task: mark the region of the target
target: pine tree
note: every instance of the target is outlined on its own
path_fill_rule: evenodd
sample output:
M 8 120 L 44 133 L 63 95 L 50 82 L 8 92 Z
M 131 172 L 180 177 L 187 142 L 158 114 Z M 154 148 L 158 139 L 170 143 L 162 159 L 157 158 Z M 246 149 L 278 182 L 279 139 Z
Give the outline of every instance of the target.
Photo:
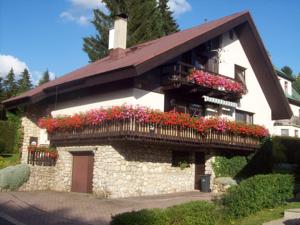
M 41 85 L 49 81 L 50 81 L 50 75 L 48 70 L 47 70 L 43 73 L 42 77 L 39 81 L 38 85 Z
M 164 34 L 167 35 L 168 35 L 175 32 L 179 31 L 179 29 L 178 25 L 173 17 L 173 12 L 171 12 L 169 7 L 168 4 L 168 0 L 159 0 L 159 7 L 162 17 L 163 22 L 163 26 Z
M 291 78 L 293 78 L 293 73 L 292 69 L 288 66 L 285 66 L 281 68 L 282 73 L 283 72 Z
M 25 70 L 21 73 L 21 76 L 18 82 L 18 94 L 20 94 L 31 89 L 33 86 L 30 79 L 30 75 L 28 70 L 27 69 L 23 69 Z
M 5 90 L 4 98 L 6 99 L 12 97 L 16 95 L 18 91 L 18 88 L 17 83 L 15 79 L 15 76 L 13 68 L 11 68 L 11 69 L 6 77 L 3 82 L 4 92 Z
M 92 62 L 104 57 L 108 54 L 108 38 L 109 28 L 112 27 L 115 16 L 119 14 L 124 13 L 128 15 L 127 38 L 127 46 L 130 47 L 134 45 L 158 38 L 174 32 L 178 30 L 178 26 L 172 17 L 172 14 L 168 8 L 166 0 L 158 4 L 156 0 L 146 0 L 142 1 L 138 0 L 103 0 L 109 12 L 107 15 L 98 9 L 94 10 L 94 18 L 92 22 L 96 29 L 97 34 L 94 36 L 84 37 L 83 50 L 88 54 L 89 58 Z

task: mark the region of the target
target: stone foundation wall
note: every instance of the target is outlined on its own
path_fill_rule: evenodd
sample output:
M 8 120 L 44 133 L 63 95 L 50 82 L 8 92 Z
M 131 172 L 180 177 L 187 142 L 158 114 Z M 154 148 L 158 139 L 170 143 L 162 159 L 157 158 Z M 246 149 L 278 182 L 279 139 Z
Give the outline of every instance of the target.
M 178 167 L 171 167 L 172 151 L 168 149 L 156 149 L 150 146 L 137 147 L 133 148 L 132 146 L 98 146 L 95 156 L 93 187 L 93 192 L 98 195 L 103 195 L 109 198 L 113 198 L 137 196 L 160 194 L 178 192 L 189 191 L 194 190 L 194 174 L 195 168 L 193 162 L 190 167 L 182 170 Z
M 37 166 L 31 166 L 30 164 L 30 176 L 28 181 L 21 186 L 18 190 L 20 191 L 24 191 L 43 190 L 50 190 L 52 185 L 54 181 L 55 172 L 55 167 Z
M 84 151 L 88 150 L 94 152 L 93 187 L 93 193 L 99 196 L 109 198 L 116 198 L 151 195 L 189 191 L 194 190 L 195 167 L 194 162 L 195 153 L 191 151 L 191 162 L 190 167 L 183 169 L 172 166 L 172 150 L 168 149 L 156 148 L 150 145 L 137 146 L 127 145 L 108 145 L 104 146 L 86 146 L 58 147 L 59 156 L 55 167 L 31 166 L 31 174 L 28 182 L 21 187 L 20 190 L 47 190 L 64 191 L 68 192 L 71 190 L 72 172 L 72 151 Z M 214 159 L 214 154 L 206 154 L 205 174 L 212 174 L 211 179 L 214 180 L 214 174 L 212 168 L 212 163 Z M 211 181 L 211 187 L 214 182 Z
M 72 167 L 72 156 L 70 152 L 64 151 L 59 152 L 59 157 L 57 161 L 56 166 L 38 166 L 34 165 L 34 166 L 30 165 L 30 176 L 28 181 L 19 188 L 20 191 L 26 191 L 49 190 L 62 191 L 69 192 L 71 189 Z

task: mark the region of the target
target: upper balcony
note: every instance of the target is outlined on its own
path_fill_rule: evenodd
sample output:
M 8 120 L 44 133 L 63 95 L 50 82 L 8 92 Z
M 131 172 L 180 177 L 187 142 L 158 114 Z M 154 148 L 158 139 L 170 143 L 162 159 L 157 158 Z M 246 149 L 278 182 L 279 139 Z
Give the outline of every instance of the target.
M 239 82 L 232 78 L 219 74 L 201 69 L 189 64 L 179 61 L 179 62 L 166 65 L 162 67 L 162 82 L 163 90 L 166 91 L 178 89 L 185 91 L 187 93 L 196 93 L 200 95 L 205 95 L 207 96 L 235 102 L 239 100 L 247 91 L 245 85 Z
M 296 116 L 292 116 L 291 119 L 278 120 L 274 122 L 274 126 L 300 126 L 300 117 Z

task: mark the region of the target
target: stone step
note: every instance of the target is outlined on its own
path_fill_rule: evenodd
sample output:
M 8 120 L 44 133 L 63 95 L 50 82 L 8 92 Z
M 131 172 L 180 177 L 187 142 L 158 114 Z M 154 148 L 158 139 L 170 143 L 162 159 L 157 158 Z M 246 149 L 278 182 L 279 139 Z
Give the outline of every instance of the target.
M 293 219 L 300 219 L 300 210 L 299 208 L 297 209 L 291 209 L 285 210 L 284 215 L 284 219 L 288 220 Z

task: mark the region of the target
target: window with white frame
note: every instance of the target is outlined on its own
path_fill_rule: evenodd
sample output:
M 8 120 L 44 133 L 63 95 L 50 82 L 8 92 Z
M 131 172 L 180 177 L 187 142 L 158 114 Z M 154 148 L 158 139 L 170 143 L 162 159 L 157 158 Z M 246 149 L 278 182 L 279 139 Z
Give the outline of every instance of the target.
M 294 130 L 294 136 L 297 137 L 298 137 L 298 130 Z

